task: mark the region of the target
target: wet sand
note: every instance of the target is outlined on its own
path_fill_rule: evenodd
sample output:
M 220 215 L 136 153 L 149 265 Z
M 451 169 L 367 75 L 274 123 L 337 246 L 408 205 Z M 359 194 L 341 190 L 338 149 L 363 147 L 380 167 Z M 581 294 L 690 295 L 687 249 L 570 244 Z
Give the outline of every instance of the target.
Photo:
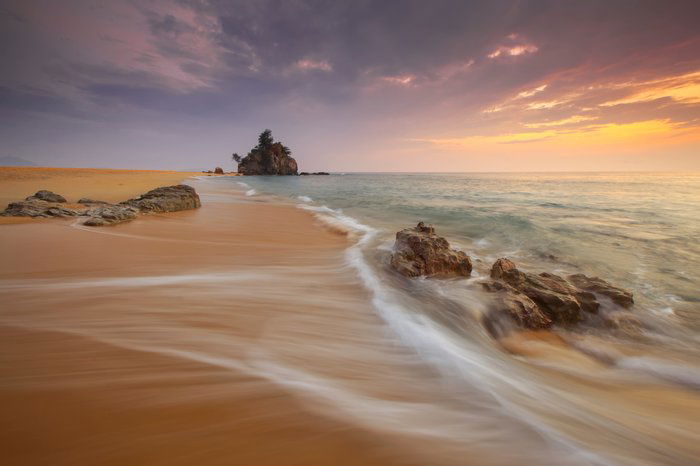
M 401 438 L 389 449 L 387 438 L 323 414 L 330 399 L 304 400 L 285 388 L 285 371 L 302 361 L 310 377 L 322 377 L 323 370 L 346 375 L 349 380 L 368 377 L 382 367 L 359 366 L 352 354 L 341 355 L 344 333 L 375 338 L 379 346 L 386 344 L 376 317 L 371 314 L 365 291 L 341 260 L 348 239 L 319 227 L 308 213 L 289 206 L 249 202 L 242 197 L 218 203 L 214 192 L 199 210 L 142 218 L 130 223 L 102 229 L 72 228 L 72 220 L 0 226 L 0 295 L 0 379 L 0 444 L 6 464 L 58 465 L 85 464 L 421 464 L 414 454 L 402 453 Z M 314 327 L 330 320 L 332 325 L 319 329 Z M 392 353 L 399 350 L 390 346 L 381 349 Z
M 380 303 L 349 264 L 347 247 L 354 241 L 336 224 L 332 230 L 309 212 L 277 199 L 245 195 L 224 182 L 191 181 L 203 199 L 200 210 L 141 217 L 132 222 L 104 228 L 80 227 L 73 218 L 0 226 L 0 444 L 6 464 L 57 465 L 325 464 L 430 465 L 692 464 L 699 457 L 696 413 L 700 406 L 698 393 L 679 383 L 667 384 L 635 372 L 622 372 L 577 348 L 571 336 L 535 332 L 516 334 L 497 345 L 466 313 L 441 316 L 455 328 L 441 328 L 417 315 L 418 320 L 400 320 L 380 308 L 413 298 L 411 288 L 398 296 L 399 301 Z M 612 343 L 588 339 L 583 342 L 599 350 Z M 427 307 L 438 313 L 439 301 Z M 420 323 L 422 335 L 412 333 Z

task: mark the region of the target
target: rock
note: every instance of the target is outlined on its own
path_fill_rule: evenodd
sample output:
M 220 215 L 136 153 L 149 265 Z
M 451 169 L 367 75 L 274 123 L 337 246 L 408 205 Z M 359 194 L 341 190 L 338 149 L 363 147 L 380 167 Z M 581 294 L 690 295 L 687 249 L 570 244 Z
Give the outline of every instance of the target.
M 501 279 L 504 273 L 511 270 L 516 269 L 515 264 L 507 258 L 501 258 L 496 261 L 492 267 L 490 276 L 494 279 Z
M 633 294 L 626 290 L 614 286 L 604 280 L 597 277 L 588 277 L 582 274 L 575 274 L 567 277 L 570 282 L 580 289 L 603 295 L 609 297 L 612 301 L 621 306 L 627 308 L 631 307 L 634 303 Z
M 32 217 L 63 217 L 76 216 L 81 214 L 81 212 L 73 209 L 66 208 L 57 204 L 40 200 L 30 197 L 29 200 L 14 202 L 10 203 L 4 211 L 0 215 L 5 216 Z
M 505 325 L 500 321 L 503 317 L 507 317 L 520 328 L 536 330 L 549 328 L 553 323 L 551 319 L 537 306 L 537 304 L 524 294 L 519 292 L 508 285 L 498 281 L 489 281 L 482 284 L 486 290 L 496 293 L 495 303 L 491 311 L 484 316 L 484 321 L 488 328 L 492 330 L 492 333 L 503 333 L 494 330 Z
M 251 150 L 248 155 L 238 162 L 238 173 L 245 175 L 298 175 L 297 161 L 291 157 L 291 150 L 279 142 L 274 142 L 271 131 L 266 129 L 258 138 L 258 145 Z
M 557 275 L 546 273 L 536 274 L 521 272 L 512 261 L 504 258 L 496 260 L 491 270 L 491 277 L 496 281 L 484 283 L 484 287 L 487 291 L 498 292 L 507 296 L 499 297 L 497 306 L 499 312 L 508 314 L 520 325 L 526 328 L 546 328 L 552 323 L 564 325 L 572 325 L 581 321 L 587 313 L 594 314 L 598 312 L 600 305 L 593 291 L 610 296 L 617 304 L 631 302 L 632 297 L 631 293 L 611 285 L 603 280 L 582 275 L 571 275 L 568 280 Z M 550 322 L 548 323 L 532 312 L 529 302 L 523 300 L 527 297 Z
M 65 203 L 68 201 L 62 196 L 47 190 L 40 190 L 33 195 L 26 198 L 25 200 L 29 201 L 34 200 L 39 200 L 48 202 L 59 203 Z
M 109 203 L 104 201 L 97 200 L 93 200 L 88 198 L 82 198 L 78 200 L 79 205 L 80 204 L 88 204 L 109 205 Z
M 432 226 L 427 226 L 421 221 L 415 228 L 400 230 L 397 234 L 391 261 L 392 267 L 403 275 L 408 277 L 431 276 L 449 277 L 454 276 L 470 276 L 472 268 L 471 260 L 464 252 L 451 249 L 446 239 L 436 235 Z
M 160 187 L 148 192 L 135 199 L 125 201 L 119 204 L 135 207 L 142 212 L 168 212 L 185 210 L 197 208 L 201 206 L 200 199 L 194 188 L 184 185 L 174 185 L 176 186 Z
M 220 167 L 216 167 L 214 171 L 214 174 L 224 174 L 224 170 Z
M 101 226 L 125 222 L 135 218 L 138 211 L 138 209 L 134 207 L 122 205 L 106 205 L 104 206 L 94 207 L 85 213 L 90 217 L 82 224 L 89 226 Z

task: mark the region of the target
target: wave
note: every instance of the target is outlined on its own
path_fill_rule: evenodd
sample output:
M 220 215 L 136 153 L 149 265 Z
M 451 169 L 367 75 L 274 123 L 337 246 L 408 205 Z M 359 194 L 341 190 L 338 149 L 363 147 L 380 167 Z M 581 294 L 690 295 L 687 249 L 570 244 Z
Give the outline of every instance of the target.
M 250 189 L 245 192 L 246 197 L 247 196 L 253 196 L 257 194 L 257 191 L 254 189 Z
M 301 201 L 306 203 L 310 203 L 314 201 L 313 200 L 311 197 L 301 195 L 296 197 Z

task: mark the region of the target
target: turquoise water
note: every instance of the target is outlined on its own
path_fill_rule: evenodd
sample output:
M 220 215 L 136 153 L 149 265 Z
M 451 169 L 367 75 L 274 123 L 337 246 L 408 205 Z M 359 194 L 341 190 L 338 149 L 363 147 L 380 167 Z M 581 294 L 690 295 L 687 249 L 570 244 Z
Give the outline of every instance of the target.
M 599 276 L 633 291 L 638 307 L 652 313 L 673 315 L 690 320 L 686 324 L 696 326 L 700 300 L 700 174 L 656 173 L 535 173 L 531 174 L 354 174 L 294 177 L 246 177 L 245 182 L 258 194 L 272 194 L 302 202 L 310 200 L 309 204 L 337 209 L 360 222 L 380 230 L 382 238 L 390 243 L 396 230 L 417 224 L 419 220 L 434 224 L 438 232 L 488 266 L 498 257 L 508 256 L 523 267 L 534 271 L 579 272 Z

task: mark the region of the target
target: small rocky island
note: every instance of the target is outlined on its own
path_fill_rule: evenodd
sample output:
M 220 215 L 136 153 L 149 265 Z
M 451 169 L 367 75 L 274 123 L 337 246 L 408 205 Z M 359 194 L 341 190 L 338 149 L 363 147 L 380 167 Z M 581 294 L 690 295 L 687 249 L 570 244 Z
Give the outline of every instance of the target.
M 298 169 L 296 160 L 291 157 L 291 150 L 280 142 L 274 142 L 272 135 L 271 130 L 267 129 L 258 136 L 258 145 L 251 149 L 247 156 L 242 158 L 235 152 L 231 158 L 238 163 L 238 173 L 244 175 L 298 175 Z

